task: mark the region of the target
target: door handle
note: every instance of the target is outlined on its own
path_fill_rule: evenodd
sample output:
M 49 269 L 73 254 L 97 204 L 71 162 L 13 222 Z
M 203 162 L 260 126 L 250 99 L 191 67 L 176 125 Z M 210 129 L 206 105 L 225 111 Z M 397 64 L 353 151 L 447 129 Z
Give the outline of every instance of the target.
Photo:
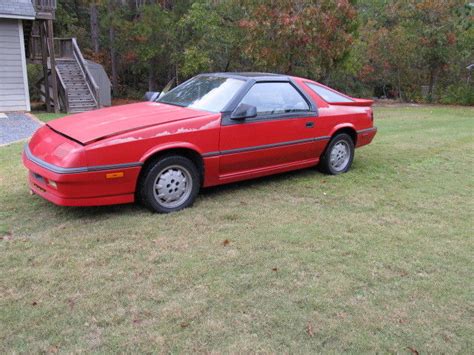
M 313 128 L 314 126 L 314 122 L 310 121 L 309 121 L 305 123 L 306 128 Z

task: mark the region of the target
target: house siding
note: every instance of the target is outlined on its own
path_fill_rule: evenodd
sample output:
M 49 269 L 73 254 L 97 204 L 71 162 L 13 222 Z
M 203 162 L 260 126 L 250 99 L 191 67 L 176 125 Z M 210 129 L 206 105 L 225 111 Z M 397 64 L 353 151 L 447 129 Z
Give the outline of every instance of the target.
M 24 49 L 23 29 L 21 20 L 7 19 L 0 18 L 0 112 L 17 111 L 30 111 L 30 106 L 26 68 L 26 61 Z

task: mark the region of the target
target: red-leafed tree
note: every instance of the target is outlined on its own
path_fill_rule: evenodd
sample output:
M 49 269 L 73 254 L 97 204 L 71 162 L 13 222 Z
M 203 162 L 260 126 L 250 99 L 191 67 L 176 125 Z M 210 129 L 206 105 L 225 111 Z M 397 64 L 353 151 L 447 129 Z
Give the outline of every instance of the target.
M 330 0 L 310 1 L 306 0 L 286 1 L 281 0 L 269 2 L 248 2 L 247 7 L 247 16 L 240 21 L 240 27 L 244 30 L 245 40 L 244 51 L 252 61 L 253 67 L 258 69 L 318 78 L 325 77 L 330 69 L 338 62 L 342 60 L 350 49 L 353 39 L 353 34 L 356 29 L 357 19 L 355 7 L 347 0 Z

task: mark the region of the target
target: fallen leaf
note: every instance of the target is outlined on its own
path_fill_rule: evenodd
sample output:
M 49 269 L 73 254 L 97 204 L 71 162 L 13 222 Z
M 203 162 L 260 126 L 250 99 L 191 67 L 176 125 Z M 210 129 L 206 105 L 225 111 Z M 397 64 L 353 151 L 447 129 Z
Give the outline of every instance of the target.
M 189 325 L 189 323 L 187 322 L 183 322 L 180 324 L 181 328 L 187 328 Z
M 417 355 L 419 355 L 419 353 L 416 349 L 409 347 L 406 348 L 412 352 L 412 354 Z
M 223 245 L 226 246 L 230 244 L 230 241 L 227 239 L 226 238 L 223 242 Z
M 7 232 L 2 236 L 1 235 L 0 240 L 12 240 L 13 238 L 12 234 L 11 232 Z
M 314 332 L 312 323 L 310 322 L 308 322 L 306 329 L 307 334 L 311 337 L 315 336 L 314 335 Z
M 75 301 L 72 299 L 68 299 L 68 304 L 71 310 L 73 309 L 75 305 Z
M 58 353 L 59 350 L 58 347 L 54 346 L 51 346 L 48 350 L 49 353 Z

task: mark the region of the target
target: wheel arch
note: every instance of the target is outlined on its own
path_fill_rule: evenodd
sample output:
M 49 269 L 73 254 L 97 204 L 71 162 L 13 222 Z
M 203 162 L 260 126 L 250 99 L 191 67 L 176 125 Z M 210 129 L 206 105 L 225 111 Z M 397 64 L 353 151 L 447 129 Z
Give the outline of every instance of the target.
M 193 162 L 196 166 L 200 175 L 200 184 L 202 185 L 204 178 L 204 162 L 201 154 L 197 148 L 190 144 L 186 143 L 178 143 L 161 146 L 154 148 L 148 151 L 140 160 L 143 164 L 141 168 L 139 176 L 137 180 L 137 187 L 141 180 L 143 174 L 147 169 L 149 165 L 154 163 L 163 157 L 169 155 L 178 155 L 183 156 L 187 158 Z
M 355 147 L 357 143 L 357 132 L 355 128 L 351 125 L 339 125 L 334 128 L 330 135 L 331 139 L 337 135 L 343 133 L 345 133 L 349 135 L 353 141 Z

